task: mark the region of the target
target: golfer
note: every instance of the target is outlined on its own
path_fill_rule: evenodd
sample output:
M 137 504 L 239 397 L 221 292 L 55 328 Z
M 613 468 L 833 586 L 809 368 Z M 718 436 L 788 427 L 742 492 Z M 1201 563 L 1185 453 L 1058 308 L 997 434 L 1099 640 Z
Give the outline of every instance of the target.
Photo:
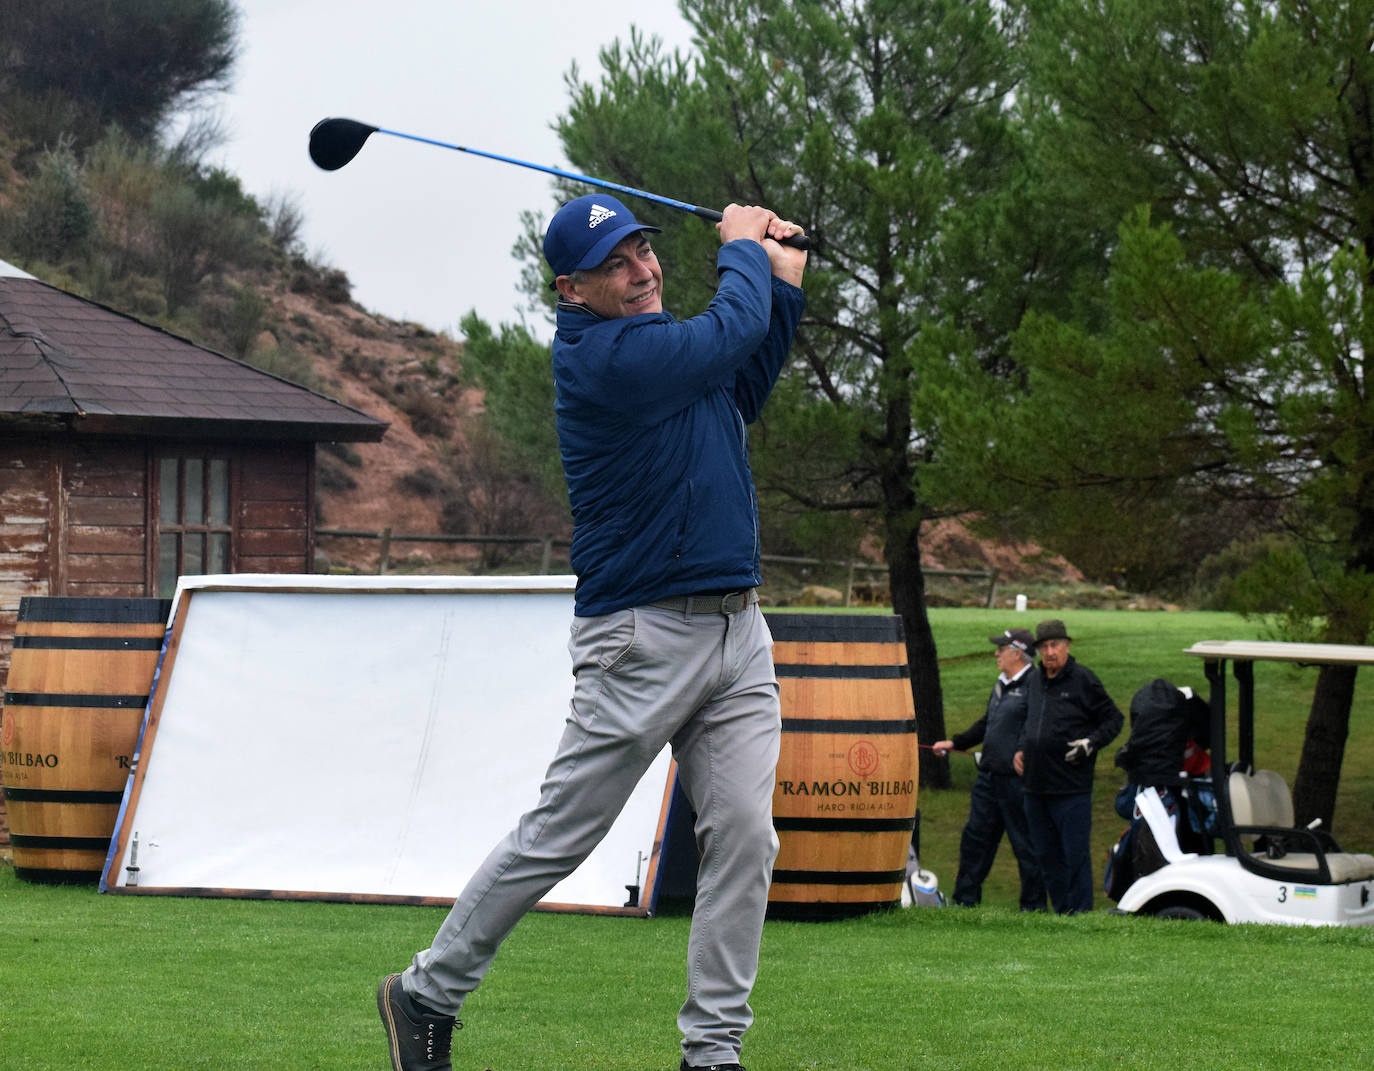
M 800 230 L 764 208 L 731 205 L 722 213 L 717 292 L 704 313 L 680 322 L 663 310 L 663 275 L 645 226 L 616 198 L 595 193 L 566 203 L 551 220 L 543 245 L 559 296 L 553 356 L 558 436 L 574 522 L 572 564 L 578 578 L 569 647 L 575 680 L 569 717 L 537 802 L 473 875 L 428 948 L 418 953 L 407 971 L 384 978 L 377 995 L 395 1071 L 449 1068 L 450 1034 L 465 998 L 479 985 L 504 938 L 550 888 L 576 868 L 605 836 L 646 768 L 669 742 L 693 812 L 700 863 L 687 955 L 686 996 L 679 1013 L 682 1068 L 738 1069 L 743 1035 L 753 1021 L 748 999 L 754 983 L 776 842 L 770 805 L 780 738 L 780 711 L 769 634 L 757 604 L 759 542 L 746 427 L 757 417 L 785 361 L 804 303 L 800 287 L 807 254 L 778 242 Z

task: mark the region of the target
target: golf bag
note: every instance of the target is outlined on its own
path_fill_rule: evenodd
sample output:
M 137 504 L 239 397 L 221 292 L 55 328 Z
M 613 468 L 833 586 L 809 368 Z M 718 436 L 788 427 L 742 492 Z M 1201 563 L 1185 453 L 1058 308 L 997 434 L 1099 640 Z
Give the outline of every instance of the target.
M 1134 801 L 1136 793 L 1132 792 L 1131 801 L 1128 805 L 1134 813 L 1130 823 L 1109 851 L 1104 876 L 1103 891 L 1112 901 L 1119 901 L 1136 879 L 1163 867 L 1168 862 L 1149 824 L 1135 809 Z M 1176 816 L 1178 807 L 1176 798 L 1164 792 L 1161 799 L 1169 816 Z M 1134 790 L 1135 786 L 1127 785 L 1118 796 L 1118 811 L 1121 797 L 1128 790 Z
M 1144 685 L 1133 697 L 1130 707 L 1131 735 L 1114 760 L 1127 773 L 1127 783 L 1117 798 L 1117 812 L 1129 821 L 1136 819 L 1132 802 L 1140 787 L 1158 788 L 1172 814 L 1182 814 L 1187 820 L 1178 822 L 1180 845 L 1187 851 L 1208 851 L 1216 829 L 1216 799 L 1210 776 L 1210 712 L 1207 704 L 1186 687 L 1179 689 L 1166 679 L 1158 678 Z
M 1207 704 L 1186 688 L 1180 689 L 1166 679 L 1156 678 L 1139 689 L 1130 703 L 1131 732 L 1126 744 L 1116 753 L 1115 764 L 1125 770 L 1129 782 L 1139 785 L 1161 786 L 1179 783 L 1184 772 L 1190 742 L 1195 745 L 1191 761 L 1197 773 L 1210 743 L 1210 716 Z
M 1136 802 L 1140 791 L 1153 789 L 1172 824 L 1179 852 L 1209 852 L 1216 825 L 1215 797 L 1210 777 L 1210 716 L 1207 704 L 1186 688 L 1180 688 L 1160 677 L 1138 689 L 1130 705 L 1131 734 L 1126 744 L 1118 750 L 1115 763 L 1126 771 L 1128 780 L 1116 797 L 1116 812 L 1130 823 L 1109 853 L 1103 885 L 1104 893 L 1115 902 L 1137 878 L 1163 867 L 1168 860 L 1149 825 L 1141 815 Z

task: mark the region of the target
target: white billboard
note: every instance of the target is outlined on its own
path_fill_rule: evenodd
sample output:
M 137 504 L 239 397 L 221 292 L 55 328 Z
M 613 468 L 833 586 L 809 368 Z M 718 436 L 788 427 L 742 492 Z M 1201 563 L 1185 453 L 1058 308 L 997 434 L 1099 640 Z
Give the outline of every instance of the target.
M 534 805 L 567 715 L 573 684 L 566 642 L 573 609 L 573 577 L 353 577 L 238 575 L 181 579 L 137 754 L 101 883 L 102 891 L 434 903 L 451 902 L 495 843 Z M 540 905 L 547 909 L 645 913 L 652 908 L 673 770 L 667 748 L 652 765 L 602 845 Z M 633 905 L 627 885 L 644 889 Z

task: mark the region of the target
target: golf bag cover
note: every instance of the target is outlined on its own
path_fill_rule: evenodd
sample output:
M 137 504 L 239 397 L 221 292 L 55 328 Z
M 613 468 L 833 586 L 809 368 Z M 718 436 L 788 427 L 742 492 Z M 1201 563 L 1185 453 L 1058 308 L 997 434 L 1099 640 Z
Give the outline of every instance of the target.
M 1114 763 L 1126 771 L 1129 783 L 1141 786 L 1165 786 L 1180 784 L 1185 764 L 1185 750 L 1192 739 L 1205 748 L 1209 745 L 1209 711 L 1206 703 L 1195 696 L 1189 696 L 1166 679 L 1156 678 L 1139 689 L 1130 703 L 1131 734 L 1126 744 L 1118 750 Z

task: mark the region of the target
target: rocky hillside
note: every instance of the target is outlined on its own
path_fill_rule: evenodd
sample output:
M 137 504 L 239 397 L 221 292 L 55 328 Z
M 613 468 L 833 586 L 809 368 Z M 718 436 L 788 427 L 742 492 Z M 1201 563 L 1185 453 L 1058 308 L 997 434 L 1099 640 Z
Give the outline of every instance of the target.
M 320 448 L 317 526 L 439 533 L 445 495 L 453 490 L 449 469 L 454 455 L 464 447 L 464 430 L 481 411 L 481 395 L 459 384 L 462 344 L 414 324 L 394 321 L 365 311 L 353 303 L 334 303 L 311 295 L 286 292 L 271 296 L 272 326 L 265 328 L 254 345 L 254 353 L 278 351 L 284 342 L 307 356 L 315 379 L 306 385 L 391 424 L 382 442 Z

